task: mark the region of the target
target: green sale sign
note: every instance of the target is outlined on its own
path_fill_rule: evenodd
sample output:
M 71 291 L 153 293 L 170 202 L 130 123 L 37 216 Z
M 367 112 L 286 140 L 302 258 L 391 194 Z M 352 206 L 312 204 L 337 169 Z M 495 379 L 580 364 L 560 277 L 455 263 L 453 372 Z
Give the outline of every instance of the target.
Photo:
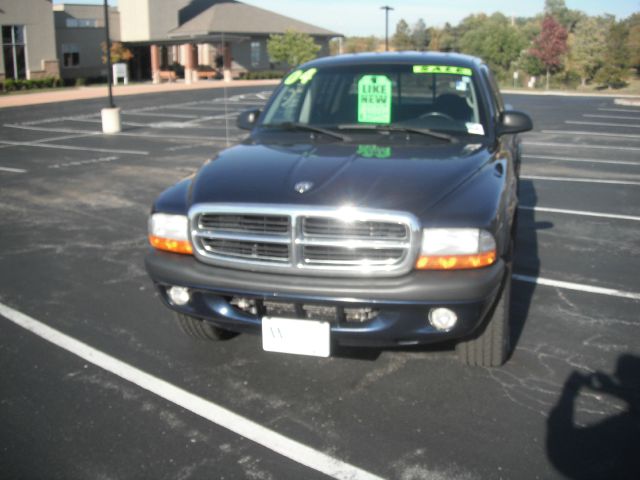
M 383 75 L 364 75 L 358 82 L 358 122 L 363 123 L 374 123 L 387 124 L 391 122 L 392 83 L 390 79 Z

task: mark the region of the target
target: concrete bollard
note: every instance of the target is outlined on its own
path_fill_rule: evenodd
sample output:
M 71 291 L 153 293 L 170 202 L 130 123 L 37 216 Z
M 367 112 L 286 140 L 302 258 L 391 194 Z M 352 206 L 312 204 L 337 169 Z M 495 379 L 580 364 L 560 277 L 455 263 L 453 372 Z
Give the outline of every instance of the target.
M 103 133 L 108 134 L 112 134 L 121 132 L 120 110 L 119 106 L 114 108 L 105 108 L 101 110 L 102 125 L 102 129 Z

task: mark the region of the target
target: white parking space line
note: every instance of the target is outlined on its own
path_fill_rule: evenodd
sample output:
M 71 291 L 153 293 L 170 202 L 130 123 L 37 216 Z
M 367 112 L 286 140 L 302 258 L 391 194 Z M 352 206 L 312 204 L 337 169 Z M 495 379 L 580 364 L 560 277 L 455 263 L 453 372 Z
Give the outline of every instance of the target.
M 185 390 L 122 361 L 90 346 L 10 307 L 0 303 L 0 314 L 15 324 L 25 329 L 96 366 L 101 368 L 207 420 L 233 432 L 293 461 L 336 479 L 347 480 L 382 480 L 381 478 L 364 470 L 289 438 L 240 415 L 228 409 Z
M 629 120 L 636 120 L 636 121 L 640 122 L 640 116 L 636 117 L 632 116 L 614 115 L 589 114 L 583 114 L 583 117 L 592 118 L 618 119 Z
M 524 154 L 523 157 L 525 159 L 536 159 L 571 162 L 590 163 L 614 164 L 640 166 L 640 162 L 616 160 L 588 159 L 582 158 L 560 157 L 556 156 L 534 155 Z
M 640 124 L 633 124 L 633 125 L 622 123 L 612 123 L 602 122 L 580 121 L 566 120 L 565 123 L 568 124 L 577 125 L 600 126 L 616 127 L 631 128 L 640 128 Z
M 547 176 L 525 175 L 521 175 L 521 179 L 535 180 L 548 181 L 569 182 L 584 183 L 603 184 L 626 185 L 640 186 L 640 182 L 636 181 L 614 180 L 591 179 L 587 178 L 571 177 L 559 177 Z
M 224 130 L 224 126 L 210 126 L 194 125 L 190 122 L 185 122 L 167 121 L 143 123 L 135 122 L 122 121 L 120 125 L 144 128 L 161 129 L 175 129 L 190 128 L 195 129 L 218 130 Z M 102 120 L 84 119 L 69 119 L 72 121 L 101 124 Z
M 25 173 L 28 171 L 24 169 L 11 168 L 7 167 L 1 167 L 0 165 L 0 171 L 15 173 Z
M 635 151 L 640 151 L 639 147 L 614 146 L 604 145 L 593 145 L 570 143 L 548 142 L 522 141 L 523 145 L 528 146 L 539 146 L 559 148 L 570 148 L 574 150 L 579 149 L 597 149 L 604 150 Z
M 599 111 L 615 112 L 628 113 L 636 114 L 640 114 L 640 109 L 636 109 L 634 110 L 630 109 L 616 108 L 598 108 Z
M 219 105 L 215 106 L 199 106 L 201 107 L 195 106 L 167 106 L 163 108 L 176 109 L 186 110 L 203 111 L 208 111 L 210 112 L 216 110 L 224 111 L 225 110 L 224 105 Z
M 148 151 L 131 150 L 109 149 L 76 146 L 58 145 L 46 143 L 24 142 L 13 142 L 0 140 L 0 144 L 12 146 L 24 146 L 29 147 L 44 148 L 68 150 L 105 153 L 139 155 L 149 155 Z
M 161 117 L 175 118 L 190 119 L 188 120 L 202 118 L 196 115 L 176 114 L 161 112 L 158 113 L 146 112 L 122 111 L 121 114 L 126 115 L 140 116 Z
M 599 287 L 585 284 L 561 281 L 538 277 L 517 274 L 513 274 L 513 279 L 519 281 L 565 289 L 591 293 L 631 299 L 636 300 L 640 300 L 640 293 L 623 291 L 615 289 Z
M 640 140 L 640 135 L 634 134 L 626 134 L 608 133 L 589 131 L 576 131 L 554 130 L 543 130 L 540 132 L 545 134 L 566 135 L 570 135 L 574 136 L 577 135 L 596 136 L 609 137 L 622 138 L 636 140 Z
M 84 138 L 95 135 L 99 134 L 101 132 L 89 132 L 87 133 L 70 135 L 51 137 L 35 140 L 23 142 L 17 142 L 24 145 L 44 143 L 55 141 L 63 140 Z M 5 145 L 0 145 L 0 148 L 9 148 L 15 145 L 9 144 Z
M 171 141 L 172 140 L 187 140 L 210 141 L 226 141 L 226 137 L 204 136 L 174 135 L 125 132 L 116 133 L 109 136 L 124 136 L 140 138 L 157 138 Z M 97 135 L 102 135 L 102 132 L 96 131 L 77 130 L 61 128 L 50 128 L 12 124 L 6 124 L 3 126 L 11 128 L 31 130 L 47 132 L 70 133 L 81 133 Z M 230 135 L 229 140 L 240 140 L 239 136 Z M 114 151 L 111 153 L 120 153 L 122 152 Z M 28 144 L 28 142 L 23 143 Z
M 625 215 L 604 213 L 600 212 L 585 211 L 562 209 L 534 206 L 535 207 L 529 206 L 521 205 L 517 208 L 524 210 L 539 212 L 543 212 L 564 214 L 580 216 L 584 216 L 615 219 L 622 220 L 640 221 L 640 217 L 638 216 Z

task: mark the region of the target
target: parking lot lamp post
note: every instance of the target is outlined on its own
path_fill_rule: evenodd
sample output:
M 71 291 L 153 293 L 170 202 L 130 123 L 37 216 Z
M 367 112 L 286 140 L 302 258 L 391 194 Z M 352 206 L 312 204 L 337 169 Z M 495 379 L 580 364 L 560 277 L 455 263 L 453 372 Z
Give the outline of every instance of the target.
M 116 107 L 113 99 L 112 86 L 111 46 L 109 24 L 109 14 L 107 0 L 103 0 L 105 29 L 106 45 L 107 70 L 108 88 L 108 107 L 101 110 L 102 124 L 103 133 L 109 134 L 116 133 L 121 132 L 120 109 Z
M 384 10 L 385 10 L 385 51 L 389 51 L 388 32 L 388 22 L 389 12 L 390 10 L 394 10 L 392 7 L 388 6 L 384 6 L 380 8 Z

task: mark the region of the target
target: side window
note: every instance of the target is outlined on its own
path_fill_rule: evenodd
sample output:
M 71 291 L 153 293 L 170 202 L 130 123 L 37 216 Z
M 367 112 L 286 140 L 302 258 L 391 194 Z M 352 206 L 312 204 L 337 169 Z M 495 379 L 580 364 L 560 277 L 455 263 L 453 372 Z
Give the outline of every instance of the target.
M 493 96 L 494 100 L 494 104 L 498 113 L 504 112 L 504 103 L 496 81 L 489 69 L 485 67 L 485 70 Z

